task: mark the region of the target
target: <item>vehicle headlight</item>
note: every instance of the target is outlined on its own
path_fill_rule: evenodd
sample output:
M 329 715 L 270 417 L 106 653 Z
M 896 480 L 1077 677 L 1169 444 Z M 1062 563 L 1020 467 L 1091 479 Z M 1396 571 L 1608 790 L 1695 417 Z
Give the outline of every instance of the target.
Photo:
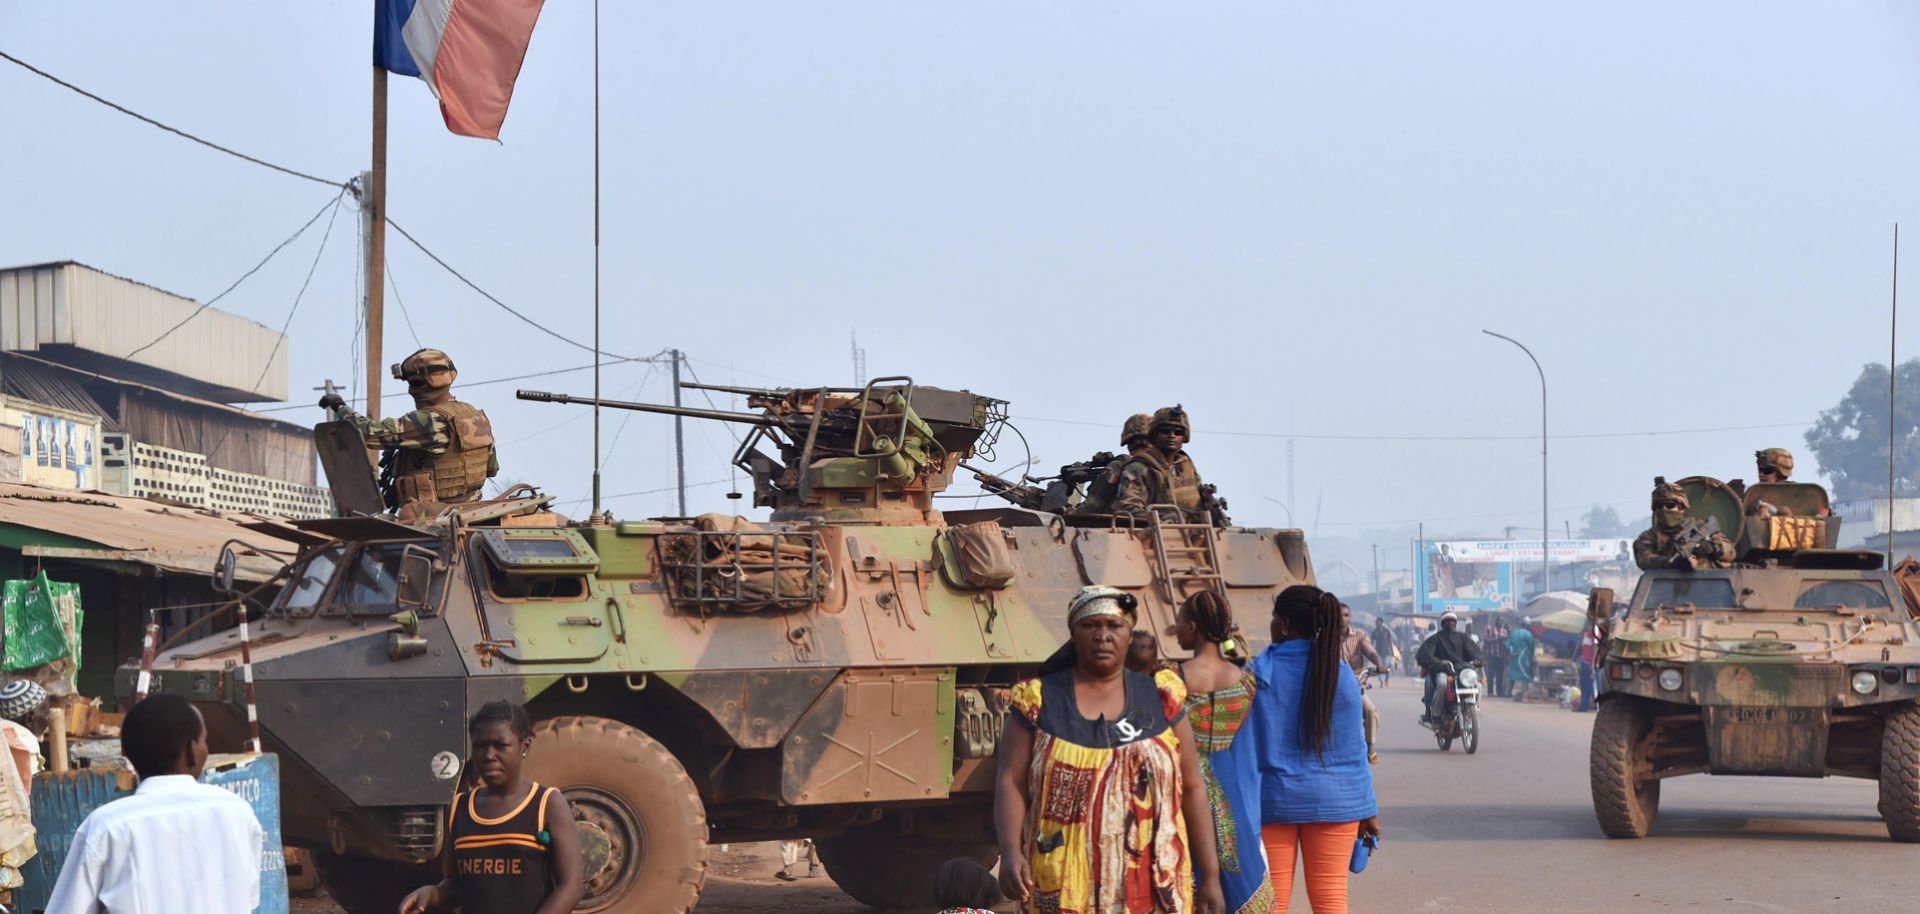
M 1676 691 L 1680 689 L 1682 684 L 1682 674 L 1679 669 L 1662 669 L 1657 675 L 1657 683 L 1662 690 L 1669 691 Z
M 1871 671 L 1858 671 L 1851 676 L 1851 687 L 1857 694 L 1866 695 L 1873 693 L 1876 689 L 1878 684 L 1878 677 Z
M 1472 688 L 1477 687 L 1479 679 L 1479 673 L 1471 667 L 1460 672 L 1459 677 L 1459 685 L 1468 688 Z

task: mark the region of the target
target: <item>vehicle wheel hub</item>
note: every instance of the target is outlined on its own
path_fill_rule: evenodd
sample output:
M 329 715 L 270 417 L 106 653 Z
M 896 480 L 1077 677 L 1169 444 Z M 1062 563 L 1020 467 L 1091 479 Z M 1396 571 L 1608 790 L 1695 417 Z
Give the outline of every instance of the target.
M 580 833 L 585 862 L 586 892 L 576 910 L 582 912 L 597 911 L 621 897 L 644 863 L 644 845 L 641 827 L 637 818 L 617 796 L 594 787 L 577 787 L 564 790 Z

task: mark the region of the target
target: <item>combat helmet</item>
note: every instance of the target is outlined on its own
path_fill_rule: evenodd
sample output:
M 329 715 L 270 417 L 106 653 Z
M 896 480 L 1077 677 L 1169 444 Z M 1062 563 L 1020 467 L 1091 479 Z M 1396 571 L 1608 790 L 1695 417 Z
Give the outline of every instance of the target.
M 1123 423 L 1120 439 L 1121 446 L 1130 446 L 1134 440 L 1148 438 L 1151 430 L 1153 417 L 1148 414 L 1141 413 L 1132 415 Z
M 1171 426 L 1180 430 L 1187 439 L 1191 440 L 1192 434 L 1188 414 L 1180 404 L 1156 410 L 1151 417 L 1150 430 L 1156 430 L 1164 426 Z
M 1786 449 L 1775 447 L 1756 451 L 1755 455 L 1757 468 L 1762 471 L 1772 470 L 1783 482 L 1790 477 L 1794 466 L 1794 459 L 1792 453 Z
M 1656 477 L 1649 504 L 1656 509 L 1661 502 L 1666 501 L 1677 502 L 1683 510 L 1690 508 L 1690 499 L 1681 487 L 1667 482 L 1664 477 Z
M 405 380 L 408 376 L 422 369 L 437 366 L 444 366 L 446 370 L 457 375 L 457 368 L 449 356 L 441 350 L 429 348 L 421 348 L 390 368 L 391 374 L 395 379 Z

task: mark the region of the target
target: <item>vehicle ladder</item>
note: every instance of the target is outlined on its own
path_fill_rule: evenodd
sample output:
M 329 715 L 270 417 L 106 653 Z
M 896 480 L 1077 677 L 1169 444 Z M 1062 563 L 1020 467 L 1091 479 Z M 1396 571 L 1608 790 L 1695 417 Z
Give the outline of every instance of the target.
M 1172 505 L 1154 505 L 1149 507 L 1149 537 L 1154 547 L 1155 563 L 1163 592 L 1171 607 L 1177 608 L 1192 594 L 1201 590 L 1213 590 L 1223 596 L 1223 579 L 1215 543 L 1214 528 L 1210 523 L 1190 523 L 1181 509 Z

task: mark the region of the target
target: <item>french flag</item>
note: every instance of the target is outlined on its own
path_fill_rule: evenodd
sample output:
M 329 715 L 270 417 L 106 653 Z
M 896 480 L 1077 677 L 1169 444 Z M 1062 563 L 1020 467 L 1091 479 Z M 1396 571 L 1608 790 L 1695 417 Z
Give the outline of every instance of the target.
M 447 128 L 456 134 L 497 140 L 543 0 L 376 0 L 376 21 L 374 31 L 374 64 L 391 72 L 422 78 L 439 100 Z

